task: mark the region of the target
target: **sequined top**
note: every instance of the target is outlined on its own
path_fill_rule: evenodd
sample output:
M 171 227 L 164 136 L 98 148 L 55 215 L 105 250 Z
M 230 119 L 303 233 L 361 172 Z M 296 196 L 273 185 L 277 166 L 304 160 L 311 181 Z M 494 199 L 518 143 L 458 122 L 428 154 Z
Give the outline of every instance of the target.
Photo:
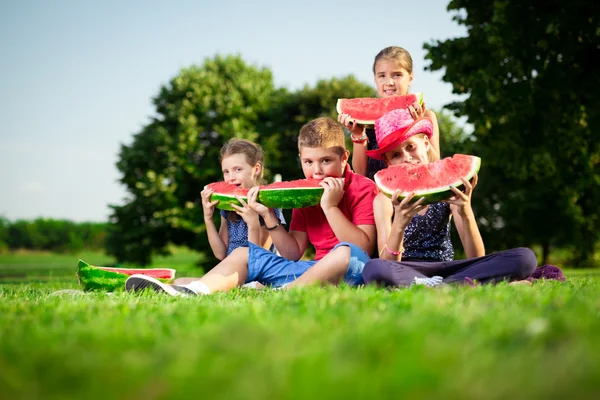
M 450 223 L 451 213 L 449 204 L 442 202 L 430 204 L 425 215 L 415 215 L 405 230 L 404 243 L 403 241 L 404 251 L 402 257 L 403 260 L 443 261 L 449 261 L 454 259 L 454 253 L 450 238 Z
M 366 175 L 369 179 L 374 180 L 374 175 L 379 171 L 387 167 L 386 163 L 382 160 L 378 160 L 370 157 L 368 157 L 367 164 L 367 171 Z M 367 150 L 374 150 L 379 148 L 376 139 L 375 132 L 373 127 L 369 127 L 364 131 L 367 135 Z
M 228 236 L 228 244 L 227 255 L 230 255 L 232 251 L 239 247 L 248 247 L 248 227 L 245 221 L 240 217 L 233 213 L 234 218 L 230 218 L 230 214 L 226 211 L 220 209 L 220 215 L 227 220 Z M 272 209 L 282 225 L 287 224 L 280 208 Z M 260 225 L 263 226 L 265 225 L 263 218 L 259 216 Z M 272 244 L 269 250 L 272 252 L 276 249 Z

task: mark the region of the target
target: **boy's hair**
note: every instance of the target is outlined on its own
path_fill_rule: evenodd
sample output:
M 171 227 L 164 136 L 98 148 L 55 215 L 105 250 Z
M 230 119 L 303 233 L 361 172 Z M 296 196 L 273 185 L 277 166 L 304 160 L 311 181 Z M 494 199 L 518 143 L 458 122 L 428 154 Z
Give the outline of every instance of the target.
M 244 154 L 249 165 L 253 166 L 258 163 L 261 167 L 260 172 L 256 179 L 258 183 L 263 183 L 264 165 L 264 153 L 262 147 L 259 145 L 246 139 L 232 138 L 223 145 L 220 151 L 219 163 L 221 163 L 225 157 L 236 154 Z
M 307 123 L 300 129 L 298 137 L 298 147 L 300 152 L 304 148 L 315 148 L 319 147 L 328 148 L 333 148 L 341 158 L 346 151 L 344 131 L 340 124 L 328 117 L 322 117 L 313 120 Z
M 376 66 L 379 61 L 383 60 L 387 60 L 396 62 L 398 66 L 405 69 L 411 75 L 413 70 L 413 65 L 412 58 L 409 52 L 403 48 L 398 46 L 389 46 L 380 51 L 375 57 L 373 65 L 373 73 L 376 74 Z

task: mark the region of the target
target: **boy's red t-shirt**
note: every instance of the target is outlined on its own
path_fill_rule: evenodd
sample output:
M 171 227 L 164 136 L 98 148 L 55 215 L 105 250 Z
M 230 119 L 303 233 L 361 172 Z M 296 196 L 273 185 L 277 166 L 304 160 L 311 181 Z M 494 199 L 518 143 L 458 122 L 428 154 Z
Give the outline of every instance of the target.
M 377 187 L 373 181 L 352 171 L 348 165 L 344 173 L 344 194 L 338 205 L 344 216 L 356 226 L 361 225 L 374 225 L 373 201 L 378 192 Z M 319 260 L 329 253 L 334 246 L 340 242 L 335 235 L 320 205 L 293 210 L 290 226 L 290 231 L 301 231 L 307 233 L 309 242 L 315 247 L 316 252 L 315 259 Z

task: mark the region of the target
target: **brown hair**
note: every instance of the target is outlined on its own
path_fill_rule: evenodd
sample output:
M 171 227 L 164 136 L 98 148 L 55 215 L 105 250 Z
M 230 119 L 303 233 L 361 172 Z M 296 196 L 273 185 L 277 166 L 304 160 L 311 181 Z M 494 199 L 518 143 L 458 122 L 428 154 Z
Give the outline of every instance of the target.
M 387 60 L 396 62 L 399 67 L 404 68 L 411 75 L 413 71 L 413 65 L 412 58 L 409 52 L 403 48 L 398 46 L 389 46 L 380 51 L 375 57 L 373 65 L 373 73 L 376 74 L 376 66 L 379 61 L 383 60 Z
M 219 163 L 221 163 L 226 156 L 237 154 L 244 154 L 246 158 L 247 163 L 252 166 L 260 164 L 261 169 L 256 179 L 258 184 L 263 184 L 264 166 L 264 152 L 260 145 L 245 139 L 232 138 L 223 145 L 220 151 Z
M 298 137 L 298 147 L 300 152 L 304 148 L 314 148 L 318 147 L 329 148 L 333 148 L 338 155 L 342 157 L 346 151 L 344 131 L 340 124 L 328 117 L 321 117 L 308 122 L 300 129 Z

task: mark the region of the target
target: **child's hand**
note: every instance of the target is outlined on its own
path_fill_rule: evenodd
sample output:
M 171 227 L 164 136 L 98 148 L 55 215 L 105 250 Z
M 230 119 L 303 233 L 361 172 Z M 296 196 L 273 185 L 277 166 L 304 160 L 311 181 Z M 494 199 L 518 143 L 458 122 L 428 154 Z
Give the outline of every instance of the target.
M 364 130 L 364 126 L 355 123 L 353 119 L 347 114 L 339 114 L 338 117 L 338 122 L 344 126 L 344 127 L 350 131 L 353 136 L 358 137 L 362 135 Z
M 259 187 L 256 186 L 251 188 L 248 192 L 247 196 L 248 200 L 248 206 L 260 215 L 265 219 L 269 213 L 269 208 L 258 202 Z
M 414 196 L 414 192 L 400 201 L 398 197 L 399 193 L 397 189 L 392 198 L 392 203 L 394 207 L 394 223 L 398 223 L 403 231 L 406 228 L 414 216 L 419 212 L 424 209 L 427 205 L 423 203 L 425 198 L 421 198 L 417 201 L 413 203 L 410 203 Z
M 201 192 L 201 196 L 204 216 L 205 219 L 212 218 L 212 216 L 214 212 L 215 206 L 218 202 L 218 200 L 212 201 L 211 203 L 210 198 L 213 192 L 213 189 L 205 189 Z
M 424 117 L 426 110 L 426 106 L 424 102 L 422 106 L 417 102 L 419 101 L 415 101 L 413 104 L 408 106 L 408 109 L 410 113 L 414 120 Z
M 471 182 L 461 177 L 465 190 L 463 192 L 458 189 L 454 187 L 449 187 L 455 195 L 449 199 L 445 200 L 445 202 L 456 206 L 460 215 L 463 216 L 467 216 L 472 215 L 471 201 L 472 195 L 473 190 L 477 184 L 478 180 L 478 177 L 476 173 L 473 177 Z
M 236 197 L 240 202 L 243 206 L 238 206 L 234 204 L 230 205 L 235 209 L 237 214 L 245 221 L 248 227 L 257 226 L 259 223 L 258 217 L 258 213 L 248 206 L 248 205 L 241 197 L 237 196 Z
M 325 177 L 320 184 L 324 188 L 324 192 L 321 199 L 320 205 L 324 211 L 332 207 L 337 207 L 344 193 L 344 178 L 339 178 Z

